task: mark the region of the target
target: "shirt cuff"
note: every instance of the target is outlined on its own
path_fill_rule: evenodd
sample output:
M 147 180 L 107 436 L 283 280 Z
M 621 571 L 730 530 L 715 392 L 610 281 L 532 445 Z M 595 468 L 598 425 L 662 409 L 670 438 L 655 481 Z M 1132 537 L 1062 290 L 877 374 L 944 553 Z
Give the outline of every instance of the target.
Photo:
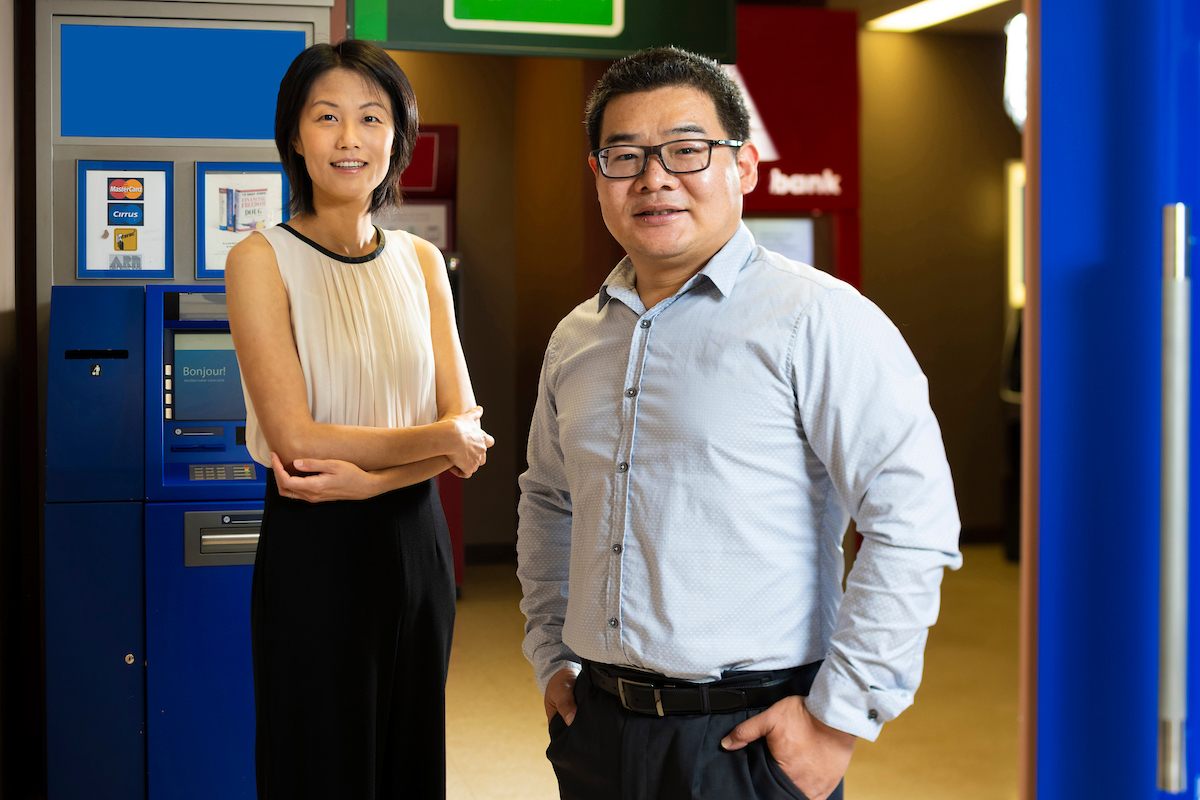
M 842 672 L 831 654 L 824 662 L 805 701 L 805 705 L 810 714 L 828 726 L 873 742 L 878 738 L 884 723 L 893 719 L 911 703 L 911 693 L 900 691 L 888 691 L 875 687 L 863 687 L 859 681 Z
M 578 661 L 570 660 L 578 658 L 574 654 L 567 650 L 563 657 L 557 658 L 549 662 L 537 675 L 537 681 L 540 693 L 544 698 L 547 685 L 552 677 L 562 669 L 570 669 L 576 677 L 581 672 L 582 666 Z

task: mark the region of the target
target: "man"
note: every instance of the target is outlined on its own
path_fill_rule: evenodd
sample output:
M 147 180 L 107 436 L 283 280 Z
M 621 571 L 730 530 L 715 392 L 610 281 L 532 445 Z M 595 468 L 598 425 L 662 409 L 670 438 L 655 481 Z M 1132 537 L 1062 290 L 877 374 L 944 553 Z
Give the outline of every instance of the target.
M 627 252 L 595 297 L 579 306 L 558 325 L 547 347 L 521 488 L 518 554 L 527 623 L 524 647 L 543 690 L 552 739 L 548 750 L 564 798 L 585 800 L 703 798 L 838 798 L 856 737 L 871 739 L 910 703 L 919 682 L 927 630 L 936 619 L 942 568 L 958 568 L 958 517 L 938 426 L 929 407 L 925 378 L 895 327 L 854 289 L 828 275 L 757 247 L 741 220 L 742 197 L 756 187 L 758 158 L 741 95 L 715 62 L 673 47 L 635 53 L 611 66 L 587 102 L 590 160 L 605 225 Z M 842 597 L 842 537 L 851 516 L 865 539 Z

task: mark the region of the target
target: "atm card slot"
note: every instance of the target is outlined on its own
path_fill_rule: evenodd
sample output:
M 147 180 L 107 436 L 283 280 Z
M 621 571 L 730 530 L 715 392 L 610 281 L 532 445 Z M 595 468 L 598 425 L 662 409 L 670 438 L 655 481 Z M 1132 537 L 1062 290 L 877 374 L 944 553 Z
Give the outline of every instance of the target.
M 185 428 L 181 427 L 173 428 L 173 434 L 177 437 L 203 437 L 224 436 L 225 430 L 223 427 L 191 427 Z

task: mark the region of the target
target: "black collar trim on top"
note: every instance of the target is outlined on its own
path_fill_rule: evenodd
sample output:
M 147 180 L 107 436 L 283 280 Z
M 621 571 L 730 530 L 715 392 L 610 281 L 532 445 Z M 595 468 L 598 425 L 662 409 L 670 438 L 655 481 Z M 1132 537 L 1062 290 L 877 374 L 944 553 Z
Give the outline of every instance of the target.
M 328 257 L 344 263 L 357 264 L 372 261 L 382 253 L 385 247 L 385 237 L 383 232 L 378 226 L 374 226 L 378 243 L 376 247 L 371 253 L 361 256 L 346 256 L 335 253 L 325 248 L 316 242 L 300 233 L 286 223 L 280 223 L 280 227 L 286 230 L 301 240 Z

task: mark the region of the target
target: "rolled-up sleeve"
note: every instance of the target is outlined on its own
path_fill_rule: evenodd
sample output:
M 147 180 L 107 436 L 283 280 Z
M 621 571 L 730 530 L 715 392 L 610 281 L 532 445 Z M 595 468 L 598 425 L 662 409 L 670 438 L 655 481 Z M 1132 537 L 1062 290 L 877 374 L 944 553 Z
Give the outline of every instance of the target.
M 560 443 L 552 379 L 555 340 L 552 336 L 542 367 L 537 400 L 532 420 L 527 450 L 528 468 L 519 478 L 520 496 L 517 546 L 519 579 L 524 593 L 520 606 L 526 620 L 523 652 L 532 664 L 539 687 L 543 693 L 550 678 L 562 668 L 579 671 L 579 660 L 562 641 L 562 631 L 568 603 L 568 584 L 571 544 L 572 506 Z
M 864 539 L 849 577 L 829 650 L 806 703 L 810 712 L 827 725 L 875 741 L 883 725 L 910 705 L 920 682 L 927 633 L 938 617 L 940 587 L 944 569 L 962 565 L 958 545 L 960 524 L 940 430 L 929 404 L 927 381 L 898 330 L 877 307 L 852 290 L 831 289 L 820 296 L 799 316 L 791 349 L 799 417 L 811 447 L 824 464 L 836 491 Z

